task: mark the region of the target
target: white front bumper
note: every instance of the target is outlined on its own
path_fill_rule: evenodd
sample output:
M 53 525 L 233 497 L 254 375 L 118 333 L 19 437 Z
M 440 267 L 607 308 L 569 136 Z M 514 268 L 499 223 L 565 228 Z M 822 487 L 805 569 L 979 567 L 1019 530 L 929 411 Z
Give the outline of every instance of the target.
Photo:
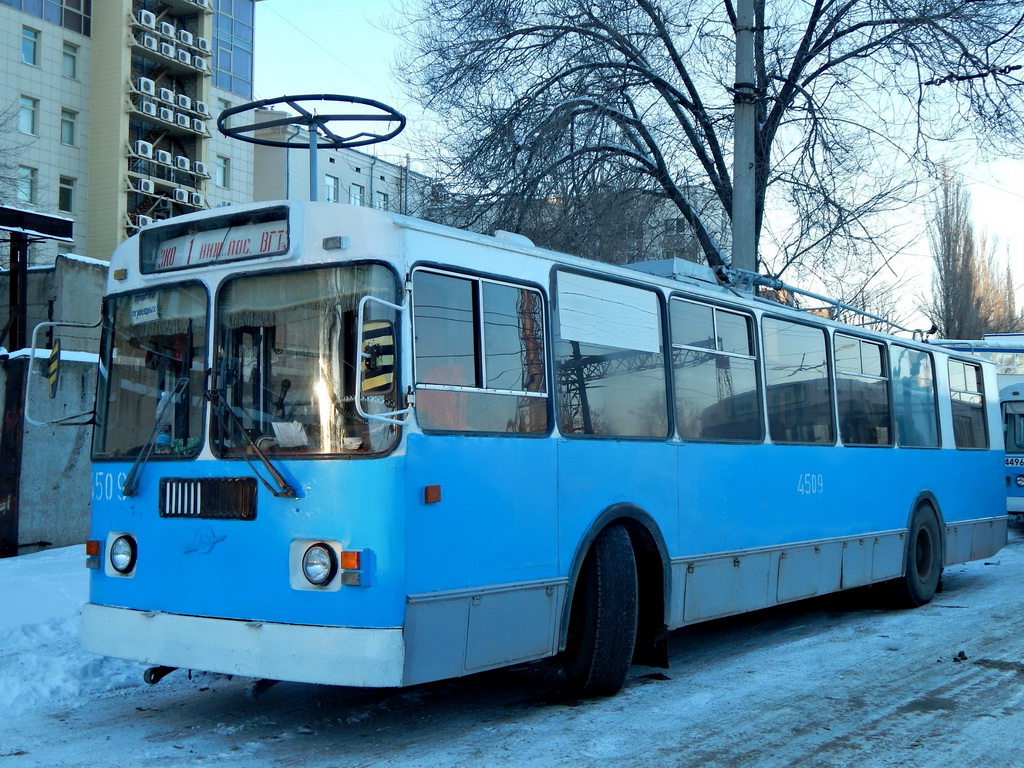
M 148 664 L 191 669 L 263 679 L 365 687 L 393 687 L 402 685 L 405 654 L 402 629 L 367 629 L 250 622 L 141 611 L 86 603 L 82 610 L 81 644 L 84 649 L 98 654 L 134 660 Z

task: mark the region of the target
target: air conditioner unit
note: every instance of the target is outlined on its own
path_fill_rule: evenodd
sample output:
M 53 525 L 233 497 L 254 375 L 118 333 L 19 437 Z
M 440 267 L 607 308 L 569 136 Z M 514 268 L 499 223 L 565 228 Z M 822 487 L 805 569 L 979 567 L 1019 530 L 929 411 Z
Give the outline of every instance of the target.
M 199 50 L 203 52 L 208 53 L 212 52 L 212 47 L 211 43 L 209 39 L 205 37 L 200 36 L 195 39 L 196 46 Z
M 155 158 L 157 162 L 165 165 L 172 165 L 172 156 L 170 152 L 165 150 L 156 150 L 155 154 Z
M 189 193 L 184 189 L 178 188 L 173 189 L 173 198 L 175 202 L 186 203 L 188 202 L 188 197 Z
M 206 58 L 197 55 L 193 59 L 192 63 L 195 68 L 206 73 L 208 66 Z
M 159 28 L 160 34 L 166 37 L 170 38 L 174 38 L 176 35 L 176 31 L 175 26 L 171 23 L 165 21 L 160 23 Z
M 142 35 L 142 45 L 146 48 L 154 51 L 158 51 L 158 39 L 153 35 L 147 34 Z
M 162 87 L 159 90 L 159 99 L 164 102 L 171 104 L 175 103 L 175 95 L 174 91 L 168 88 Z
M 160 44 L 160 54 L 168 58 L 175 58 L 176 49 L 174 45 L 170 43 L 162 42 Z
M 190 110 L 192 109 L 192 101 L 187 95 L 183 94 L 177 94 L 176 98 L 176 102 L 178 107 L 183 109 Z
M 139 179 L 137 183 L 137 188 L 139 192 L 146 194 L 153 194 L 155 189 L 154 182 L 149 179 Z
M 140 109 L 144 114 L 155 118 L 157 114 L 157 107 L 155 103 L 149 100 L 143 99 L 140 103 Z
M 204 101 L 196 100 L 193 105 L 195 111 L 199 114 L 205 117 L 210 117 L 210 111 L 208 106 Z
M 137 14 L 138 23 L 154 30 L 156 26 L 156 16 L 153 12 L 144 9 L 140 9 Z
M 205 203 L 204 196 L 200 193 L 194 192 L 190 194 L 190 201 L 192 206 L 199 207 L 203 207 Z
M 154 219 L 149 216 L 138 214 L 135 218 L 135 225 L 140 228 L 147 226 L 153 223 Z
M 136 155 L 146 158 L 153 158 L 153 144 L 142 140 L 137 140 L 134 146 L 134 150 Z
M 190 53 L 183 49 L 178 49 L 176 53 L 177 55 L 177 59 L 182 63 L 187 65 L 191 65 L 192 61 L 192 57 Z
M 191 162 L 189 158 L 184 156 L 179 155 L 175 157 L 175 165 L 179 170 L 189 171 L 191 167 Z
M 192 0 L 194 4 L 201 8 L 206 9 L 209 7 L 209 0 Z
M 155 95 L 156 88 L 155 83 L 152 79 L 144 77 L 139 77 L 137 81 L 137 89 L 141 92 L 148 95 Z
M 183 29 L 178 31 L 177 35 L 179 42 L 188 46 L 193 46 L 193 35 L 186 30 Z
M 172 109 L 165 107 L 160 107 L 158 116 L 160 120 L 171 123 L 174 122 L 174 113 Z
M 175 116 L 175 121 L 178 126 L 184 128 L 191 128 L 191 119 L 189 116 L 182 113 L 177 113 Z
M 207 167 L 205 163 L 201 161 L 193 161 L 193 170 L 197 175 L 204 176 L 208 176 Z
M 205 121 L 198 119 L 192 119 L 192 128 L 194 132 L 205 134 L 206 132 L 206 125 Z

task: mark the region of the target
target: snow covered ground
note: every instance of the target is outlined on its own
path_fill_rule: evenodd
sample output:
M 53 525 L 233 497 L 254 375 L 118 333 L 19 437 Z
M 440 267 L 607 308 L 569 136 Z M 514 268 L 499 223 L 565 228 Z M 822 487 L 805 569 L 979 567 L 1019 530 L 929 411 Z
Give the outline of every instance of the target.
M 87 597 L 84 552 L 80 546 L 0 561 L 0 767 L 217 764 L 268 766 L 591 766 L 613 760 L 628 766 L 961 766 L 1020 766 L 1024 758 L 1024 527 L 1012 524 L 1010 545 L 992 560 L 947 569 L 942 592 L 931 605 L 910 612 L 878 609 L 872 592 L 813 601 L 674 632 L 671 670 L 634 667 L 621 695 L 598 701 L 565 701 L 552 694 L 550 667 L 538 664 L 404 690 L 359 690 L 281 683 L 255 702 L 246 694 L 249 681 L 177 671 L 153 688 L 142 683 L 140 665 L 86 654 L 77 645 L 78 610 Z

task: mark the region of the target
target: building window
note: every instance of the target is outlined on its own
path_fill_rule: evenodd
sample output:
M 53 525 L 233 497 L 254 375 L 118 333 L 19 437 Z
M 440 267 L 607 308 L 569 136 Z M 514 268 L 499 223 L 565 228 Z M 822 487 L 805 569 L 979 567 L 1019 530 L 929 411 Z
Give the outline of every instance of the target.
M 76 133 L 77 113 L 71 110 L 65 109 L 61 109 L 61 125 L 60 129 L 61 143 L 72 146 L 76 144 Z
M 217 98 L 216 103 L 216 107 L 219 113 L 228 110 L 232 106 L 230 101 L 222 98 Z M 225 121 L 225 127 L 231 127 L 231 122 L 230 118 Z
M 379 191 L 375 193 L 375 200 L 374 207 L 380 210 L 389 210 L 389 194 Z
M 63 76 L 71 79 L 77 79 L 78 61 L 78 46 L 65 42 L 63 45 L 62 62 L 62 72 Z
M 363 205 L 364 199 L 364 189 L 363 185 L 355 184 L 351 184 L 349 191 L 349 203 L 353 205 Z
M 19 117 L 19 131 L 24 134 L 37 135 L 38 131 L 38 110 L 39 104 L 38 100 L 30 97 L 21 96 L 20 100 Z
M 58 209 L 63 212 L 73 212 L 74 206 L 75 178 L 63 176 L 59 176 L 58 199 Z
M 220 155 L 215 155 L 214 160 L 214 184 L 218 187 L 226 189 L 230 187 L 230 158 Z
M 214 86 L 238 95 L 247 100 L 252 99 L 253 69 L 253 33 L 255 0 L 233 0 L 219 2 L 214 19 L 213 42 L 214 54 L 212 64 Z
M 38 173 L 37 169 L 25 166 L 19 166 L 16 195 L 17 201 L 25 203 L 36 203 L 37 191 Z
M 22 62 L 34 66 L 39 66 L 39 43 L 40 35 L 39 31 L 26 27 L 22 27 Z
M 330 175 L 325 175 L 325 201 L 327 202 L 336 203 L 340 201 L 340 178 Z

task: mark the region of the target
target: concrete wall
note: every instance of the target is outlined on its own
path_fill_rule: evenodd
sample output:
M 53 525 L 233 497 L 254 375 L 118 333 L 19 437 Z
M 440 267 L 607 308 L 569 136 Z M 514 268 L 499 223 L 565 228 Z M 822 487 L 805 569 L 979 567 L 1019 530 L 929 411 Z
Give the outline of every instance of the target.
M 92 426 L 34 426 L 26 420 L 24 424 L 19 494 L 18 541 L 20 553 L 32 552 L 41 541 L 53 546 L 65 546 L 83 542 L 87 536 L 91 493 L 90 448 Z M 93 323 L 99 319 L 107 264 L 83 258 L 59 256 L 51 269 L 32 269 L 28 274 L 29 306 L 29 329 L 51 317 L 64 322 Z M 46 379 L 34 373 L 28 377 L 27 414 L 36 421 L 53 421 L 92 412 L 95 398 L 99 328 L 56 328 L 51 334 L 60 340 L 62 349 L 61 371 L 56 396 L 50 399 Z M 0 365 L 0 404 L 6 387 L 7 365 Z M 51 335 L 39 334 L 39 345 L 48 344 Z M 0 284 L 5 284 L 8 276 L 0 273 Z M 34 363 L 37 369 L 45 359 L 45 355 Z

